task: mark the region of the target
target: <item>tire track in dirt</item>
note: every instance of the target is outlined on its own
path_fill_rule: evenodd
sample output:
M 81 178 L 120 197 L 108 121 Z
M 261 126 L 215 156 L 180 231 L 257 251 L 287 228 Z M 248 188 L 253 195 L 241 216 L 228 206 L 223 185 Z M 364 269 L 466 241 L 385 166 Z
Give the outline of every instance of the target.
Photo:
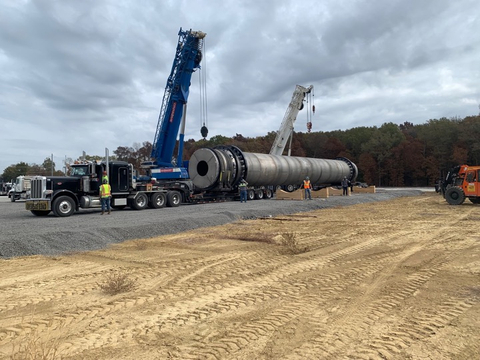
M 361 244 L 353 246 L 353 249 L 343 249 L 337 254 L 332 254 L 329 260 L 319 264 L 318 259 L 310 260 L 300 269 L 298 264 L 288 265 L 291 269 L 287 271 L 283 268 L 276 270 L 279 275 L 268 274 L 265 285 L 261 282 L 254 286 L 260 286 L 261 290 L 257 293 L 250 293 L 247 298 L 241 296 L 238 298 L 225 299 L 219 298 L 215 303 L 210 303 L 208 307 L 197 309 L 197 304 L 202 302 L 202 298 L 196 298 L 194 308 L 191 312 L 184 315 L 178 314 L 170 314 L 170 320 L 166 318 L 161 326 L 181 326 L 198 321 L 203 318 L 210 317 L 214 314 L 221 314 L 227 312 L 237 311 L 240 306 L 247 306 L 250 304 L 257 306 L 259 302 L 266 301 L 280 297 L 275 292 L 271 294 L 265 290 L 265 286 L 274 281 L 283 281 L 286 276 L 293 275 L 308 271 L 317 271 L 319 266 L 323 266 L 329 261 L 333 261 L 343 255 L 349 255 L 363 250 L 368 246 L 372 246 L 375 244 Z M 292 294 L 296 294 L 299 292 L 298 287 L 296 283 Z M 331 282 L 339 282 L 339 277 L 332 277 Z M 334 293 L 339 290 L 339 286 L 333 286 L 332 289 Z M 212 294 L 210 293 L 205 296 L 207 300 L 211 298 Z M 308 286 L 307 284 L 302 284 L 300 291 Z M 240 288 L 246 288 L 247 284 L 240 284 Z M 289 293 L 282 290 L 282 297 Z M 365 275 L 365 270 L 357 273 Z M 372 262 L 378 265 L 378 259 Z M 185 304 L 182 304 L 181 308 L 185 308 Z M 231 294 L 236 291 L 230 290 Z M 284 287 L 285 282 L 281 283 Z M 219 292 L 223 289 L 219 288 Z
M 291 290 L 286 291 L 282 288 L 285 284 L 286 277 L 307 271 L 316 271 L 320 267 L 324 266 L 324 262 L 319 263 L 317 259 L 302 260 L 304 264 L 292 264 L 277 269 L 272 273 L 268 273 L 259 281 L 254 281 L 247 279 L 226 289 L 221 287 L 217 289 L 202 289 L 206 294 L 200 294 L 192 301 L 182 301 L 180 307 L 177 300 L 175 309 L 182 308 L 182 313 L 172 312 L 156 317 L 155 321 L 149 325 L 141 321 L 132 326 L 129 331 L 130 334 L 142 335 L 147 332 L 154 332 L 161 328 L 189 326 L 205 318 L 215 318 L 222 314 L 234 312 L 243 307 L 251 305 L 257 306 L 261 302 L 265 302 L 282 296 L 286 296 L 289 292 L 294 295 L 306 288 L 305 284 L 299 285 L 295 283 Z M 158 294 L 150 299 L 157 301 L 172 301 L 171 295 L 177 291 L 173 286 L 164 297 Z M 110 309 L 96 314 L 104 316 L 110 311 L 119 311 L 127 302 L 119 303 L 114 303 Z M 113 344 L 106 344 L 102 342 L 103 337 L 99 337 L 92 343 L 82 343 L 94 348 Z M 349 254 L 363 249 L 368 245 L 364 244 L 361 246 L 355 245 L 356 250 L 348 250 Z M 278 283 L 279 289 L 267 290 L 267 285 Z M 72 344 L 70 349 L 63 349 L 68 353 L 77 351 L 76 345 Z M 279 265 L 283 259 L 277 256 L 274 267 Z M 216 267 L 207 267 L 214 272 L 221 273 Z M 242 268 L 243 264 L 236 264 L 235 268 Z M 222 266 L 228 266 L 227 262 L 218 264 Z M 225 292 L 232 295 L 225 298 Z M 332 281 L 337 280 L 332 277 Z M 251 291 L 257 289 L 255 293 Z M 248 289 L 249 293 L 244 292 Z
M 422 269 L 418 270 L 403 281 L 397 281 L 394 287 L 385 292 L 381 292 L 384 283 L 389 283 L 388 279 L 398 267 L 402 265 L 406 260 L 426 247 L 452 239 L 452 235 L 444 230 L 448 227 L 457 224 L 470 214 L 467 213 L 447 225 L 443 224 L 419 245 L 413 244 L 413 246 L 403 251 L 399 256 L 393 257 L 394 261 L 385 268 L 382 273 L 362 295 L 355 298 L 353 302 L 345 307 L 340 316 L 335 316 L 330 318 L 327 326 L 323 325 L 325 319 L 317 319 L 318 329 L 315 336 L 304 351 L 297 350 L 294 358 L 301 358 L 305 353 L 314 353 L 333 358 L 350 358 L 381 359 L 390 358 L 412 343 L 412 339 L 419 340 L 419 335 L 406 337 L 390 335 L 388 341 L 380 340 L 372 351 L 371 341 L 355 343 L 355 339 L 359 334 L 350 332 L 349 328 L 358 328 L 368 333 L 370 328 L 378 321 L 387 318 L 392 309 L 398 308 L 405 300 L 414 296 L 415 292 L 423 286 L 443 268 L 455 255 L 451 253 L 439 256 L 423 265 Z M 419 322 L 409 322 L 402 327 L 414 331 L 420 327 L 412 325 Z M 347 353 L 354 343 L 355 354 Z M 425 328 L 434 327 L 436 325 L 428 323 Z M 463 302 L 459 308 L 466 307 Z M 411 335 L 409 331 L 401 333 Z M 419 333 L 423 332 L 421 325 Z M 347 327 L 347 322 L 352 325 Z
M 417 311 L 411 316 L 389 325 L 393 335 L 387 331 L 370 342 L 362 343 L 362 336 L 349 327 L 348 318 L 364 332 L 373 326 L 383 326 L 389 314 L 410 299 L 441 271 L 440 260 L 447 266 L 451 258 L 440 257 L 436 261 L 410 267 L 408 274 L 394 285 L 383 286 L 395 272 L 395 265 L 404 266 L 407 252 L 414 247 L 399 247 L 395 236 L 377 238 L 369 235 L 359 240 L 335 239 L 327 249 L 323 246 L 311 249 L 308 253 L 292 256 L 280 256 L 276 246 L 253 244 L 244 255 L 245 247 L 233 253 L 228 253 L 195 262 L 195 255 L 176 263 L 160 261 L 145 269 L 135 269 L 136 274 L 147 284 L 141 291 L 89 309 L 77 308 L 68 319 L 70 324 L 85 325 L 85 331 L 70 338 L 62 347 L 62 354 L 78 355 L 104 347 L 133 344 L 165 337 L 185 338 L 185 344 L 178 345 L 172 353 L 176 358 L 234 359 L 247 357 L 245 348 L 254 347 L 251 358 L 308 358 L 314 350 L 320 354 L 347 354 L 348 342 L 361 344 L 366 350 L 359 355 L 366 358 L 387 357 L 394 358 L 418 338 L 429 339 L 436 326 L 446 326 L 439 320 L 432 321 L 434 311 Z M 453 297 L 441 299 L 443 308 L 449 315 L 440 317 L 447 324 L 470 309 L 473 303 Z M 109 324 L 111 315 L 118 312 L 125 313 L 132 312 L 141 307 L 142 312 L 132 315 L 132 322 L 120 328 Z M 373 285 L 358 298 L 358 310 L 354 312 L 352 300 L 359 293 L 360 287 L 374 277 Z M 321 339 L 322 332 L 330 322 L 338 325 L 338 332 L 330 334 L 331 339 Z M 218 333 L 207 329 L 194 330 L 200 324 L 219 324 L 226 330 Z M 334 347 L 322 350 L 321 344 L 313 342 L 316 337 Z M 304 236 L 301 243 L 315 245 L 315 237 Z M 415 232 L 404 230 L 399 236 L 414 238 Z M 411 333 L 405 332 L 404 323 L 409 327 L 418 329 Z M 386 244 L 389 251 L 376 251 L 377 247 Z M 175 269 L 162 279 L 158 278 L 171 267 Z M 336 310 L 327 306 L 338 298 Z M 450 241 L 447 236 L 432 245 Z M 38 327 L 44 319 L 30 322 Z M 147 307 L 158 303 L 162 303 L 161 307 Z M 349 317 L 339 314 L 345 310 Z M 188 337 L 191 332 L 196 334 L 194 338 Z M 386 294 L 380 292 L 384 289 L 389 289 Z M 376 295 L 376 301 L 368 301 Z M 206 337 L 209 349 L 205 349 Z M 372 318 L 363 320 L 364 315 Z
M 289 323 L 300 315 L 308 317 L 310 310 L 313 309 L 312 304 L 316 304 L 318 300 L 318 295 L 316 291 L 318 286 L 312 287 L 308 282 L 302 283 L 298 283 L 298 278 L 294 276 L 292 279 L 285 279 L 280 287 L 282 294 L 273 293 L 273 299 L 281 297 L 283 301 L 287 302 L 291 300 L 295 302 L 294 311 L 289 311 L 283 307 L 278 310 L 281 315 L 272 314 L 272 315 L 256 322 L 252 320 L 243 329 L 237 330 L 241 333 L 233 338 L 223 339 L 219 344 L 215 343 L 209 345 L 209 349 L 205 356 L 212 356 L 215 358 L 222 358 L 227 350 L 222 342 L 226 341 L 234 343 L 240 341 L 236 346 L 240 348 L 245 340 L 252 341 L 256 341 L 263 336 L 267 338 L 271 336 L 272 331 Z M 346 274 L 332 274 L 322 279 L 321 284 L 323 293 L 333 296 L 344 289 L 355 277 L 364 277 L 369 271 L 378 272 L 381 268 L 379 265 L 378 256 L 369 263 L 370 269 L 366 268 L 358 271 Z M 342 253 L 352 254 L 355 250 L 342 250 Z M 313 289 L 314 294 L 308 295 L 309 288 Z M 228 357 L 232 356 L 233 349 L 229 349 Z M 318 270 L 306 268 L 305 272 Z M 336 258 L 340 255 L 332 255 L 332 259 Z M 357 249 L 364 249 L 364 246 L 358 247 L 357 245 Z M 257 295 L 261 296 L 265 296 L 265 292 Z M 328 283 L 334 284 L 329 288 Z M 389 261 L 385 256 L 385 262 Z M 258 297 L 255 297 L 255 301 L 258 301 Z M 218 345 L 217 351 L 215 351 L 216 345 Z M 200 347 L 197 351 L 201 352 Z M 303 310 L 299 312 L 298 308 Z M 288 284 L 291 288 L 289 291 Z M 365 262 L 361 265 L 365 266 Z
M 113 302 L 112 305 L 98 304 L 88 304 L 88 308 L 83 309 L 76 306 L 75 311 L 62 312 L 62 316 L 51 317 L 51 313 L 45 316 L 50 320 L 43 320 L 41 314 L 28 317 L 32 319 L 18 319 L 17 312 L 23 307 L 32 306 L 32 313 L 36 312 L 36 307 L 41 308 L 42 303 L 48 304 L 54 301 L 68 302 L 69 297 L 74 299 L 91 291 L 99 291 L 98 285 L 75 287 L 67 286 L 67 290 L 60 291 L 56 290 L 75 280 L 81 280 L 88 283 L 91 278 L 97 278 L 105 274 L 101 271 L 88 274 L 88 276 L 70 276 L 45 282 L 47 284 L 40 283 L 33 285 L 20 286 L 22 291 L 31 288 L 35 291 L 37 286 L 42 286 L 42 292 L 49 294 L 44 296 L 37 295 L 24 299 L 16 299 L 5 305 L 0 313 L 5 319 L 8 314 L 6 310 L 10 310 L 12 322 L 10 327 L 0 329 L 0 337 L 1 343 L 8 342 L 10 338 L 19 336 L 33 328 L 43 329 L 48 323 L 49 329 L 56 330 L 73 323 L 91 320 L 98 316 L 107 316 L 111 313 L 119 310 L 154 302 L 161 298 L 167 299 L 171 295 L 168 291 L 148 293 L 144 295 Z M 191 267 L 200 266 L 207 268 L 218 262 L 216 256 L 206 264 L 204 259 L 189 261 L 189 266 L 177 266 L 174 277 L 171 272 L 166 273 L 162 272 L 163 282 L 171 282 L 173 278 L 184 276 L 189 272 Z M 159 277 L 158 271 L 153 271 L 151 266 L 143 266 L 140 270 L 143 274 L 135 274 L 145 280 Z M 86 254 L 79 257 L 97 260 L 100 259 L 109 263 L 113 262 L 123 265 L 121 260 L 108 258 L 102 255 L 98 256 L 90 254 Z M 183 292 L 174 290 L 170 291 L 177 296 Z M 55 291 L 50 285 L 56 284 Z M 228 257 L 225 261 L 232 260 Z M 204 288 L 198 291 L 205 291 Z

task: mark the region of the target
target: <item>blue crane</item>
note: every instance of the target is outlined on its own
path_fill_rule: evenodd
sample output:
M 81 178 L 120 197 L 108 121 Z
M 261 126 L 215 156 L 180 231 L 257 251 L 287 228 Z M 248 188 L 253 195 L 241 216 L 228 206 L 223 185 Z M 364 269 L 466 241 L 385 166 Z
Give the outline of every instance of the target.
M 151 154 L 153 161 L 142 165 L 145 167 L 149 167 L 151 176 L 157 179 L 185 179 L 189 177 L 186 165 L 183 164 L 183 154 L 186 108 L 189 93 L 189 89 L 193 72 L 200 68 L 200 63 L 202 59 L 202 51 L 204 39 L 206 34 L 200 31 L 184 31 L 180 28 L 178 42 L 170 76 L 168 77 L 161 108 Z M 178 142 L 178 151 L 176 159 L 172 157 L 177 143 L 177 136 L 179 137 Z

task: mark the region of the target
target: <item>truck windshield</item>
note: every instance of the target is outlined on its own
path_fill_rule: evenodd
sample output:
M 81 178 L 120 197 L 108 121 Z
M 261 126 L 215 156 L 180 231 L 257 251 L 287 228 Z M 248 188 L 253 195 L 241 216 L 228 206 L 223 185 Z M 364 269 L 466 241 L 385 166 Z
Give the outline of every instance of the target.
M 71 168 L 70 176 L 82 176 L 87 175 L 87 166 L 76 166 Z

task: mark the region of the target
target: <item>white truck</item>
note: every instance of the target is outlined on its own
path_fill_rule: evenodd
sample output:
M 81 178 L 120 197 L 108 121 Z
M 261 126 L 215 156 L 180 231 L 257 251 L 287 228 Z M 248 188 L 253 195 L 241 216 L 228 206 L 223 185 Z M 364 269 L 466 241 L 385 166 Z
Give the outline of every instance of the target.
M 11 202 L 16 202 L 14 201 L 22 199 L 24 200 L 30 198 L 31 180 L 32 176 L 26 176 L 22 175 L 17 177 L 15 182 L 12 187 L 9 191 L 8 194 L 9 199 L 10 197 Z
M 0 196 L 7 196 L 9 192 L 13 185 L 11 182 L 0 182 Z

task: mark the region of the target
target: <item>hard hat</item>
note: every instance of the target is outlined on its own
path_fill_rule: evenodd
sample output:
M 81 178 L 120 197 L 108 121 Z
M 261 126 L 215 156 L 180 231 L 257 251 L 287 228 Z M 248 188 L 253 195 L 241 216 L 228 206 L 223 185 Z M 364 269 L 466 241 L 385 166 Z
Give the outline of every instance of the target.
M 306 180 L 309 180 L 309 177 L 307 175 Z

